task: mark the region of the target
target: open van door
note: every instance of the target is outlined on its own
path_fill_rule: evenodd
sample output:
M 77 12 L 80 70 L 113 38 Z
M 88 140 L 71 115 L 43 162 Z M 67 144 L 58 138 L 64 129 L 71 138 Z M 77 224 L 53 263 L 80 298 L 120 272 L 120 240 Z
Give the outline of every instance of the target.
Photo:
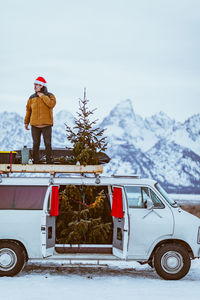
M 111 214 L 113 217 L 113 255 L 114 255 L 120 258 L 126 259 L 127 257 L 128 246 L 129 238 L 129 221 L 128 208 L 125 195 L 124 188 L 121 186 L 113 186 L 112 189 L 113 189 L 112 196 L 112 207 Z
M 44 212 L 41 229 L 42 235 L 42 251 L 43 257 L 47 257 L 53 255 L 54 253 L 55 245 L 56 225 L 56 216 L 58 216 L 59 212 L 59 185 L 49 186 L 48 190 L 44 204 Z

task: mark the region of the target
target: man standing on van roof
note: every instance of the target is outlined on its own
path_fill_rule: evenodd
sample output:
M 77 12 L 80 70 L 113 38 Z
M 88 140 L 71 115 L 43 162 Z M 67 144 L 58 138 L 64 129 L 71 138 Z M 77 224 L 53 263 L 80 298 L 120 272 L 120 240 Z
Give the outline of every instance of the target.
M 47 88 L 47 84 L 46 80 L 42 77 L 38 77 L 34 83 L 34 87 L 35 93 L 29 97 L 26 107 L 26 115 L 24 121 L 26 131 L 29 130 L 28 126 L 30 121 L 33 143 L 33 159 L 35 164 L 39 163 L 39 152 L 41 133 L 43 136 L 44 142 L 46 150 L 46 161 L 48 164 L 52 163 L 52 154 L 51 141 L 53 121 L 53 109 L 56 104 L 56 99 L 53 94 L 48 92 Z

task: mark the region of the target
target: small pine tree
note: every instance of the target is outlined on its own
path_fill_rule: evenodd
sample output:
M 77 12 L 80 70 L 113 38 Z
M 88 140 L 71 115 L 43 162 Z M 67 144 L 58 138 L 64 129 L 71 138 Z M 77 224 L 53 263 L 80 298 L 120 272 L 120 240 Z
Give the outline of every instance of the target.
M 81 244 L 93 243 L 98 244 L 112 243 L 112 222 L 108 222 L 105 220 L 105 194 L 103 190 L 99 192 L 96 187 L 88 186 L 84 186 L 81 191 L 80 187 L 73 185 L 68 185 L 65 189 L 61 194 L 60 209 L 60 214 L 57 218 L 56 233 L 57 241 L 58 243 Z M 82 200 L 84 194 L 84 202 L 80 201 Z M 78 209 L 81 203 L 81 209 Z
M 99 127 L 95 127 L 95 125 L 98 120 L 90 121 L 89 117 L 93 114 L 96 109 L 89 110 L 88 105 L 89 100 L 86 99 L 86 89 L 84 89 L 84 98 L 79 100 L 79 107 L 78 118 L 75 118 L 75 123 L 76 125 L 72 128 L 66 124 L 67 139 L 71 142 L 73 148 L 72 150 L 72 154 L 74 158 L 74 163 L 80 162 L 81 165 L 96 164 L 98 163 L 97 154 L 98 152 L 105 151 L 107 147 L 106 137 L 103 137 L 104 131 L 106 129 L 100 129 Z
M 57 242 L 60 243 L 80 244 L 85 243 L 112 243 L 112 219 L 106 220 L 105 213 L 105 194 L 97 189 L 97 187 L 86 186 L 82 188 L 77 186 L 66 186 L 65 190 L 61 193 L 60 210 L 60 214 L 57 219 L 56 230 Z M 87 105 L 89 100 L 86 99 L 86 89 L 84 89 L 84 99 L 79 99 L 79 107 L 78 118 L 75 118 L 75 126 L 72 128 L 66 124 L 67 139 L 72 143 L 72 157 L 66 161 L 72 164 L 79 162 L 81 165 L 98 164 L 97 154 L 101 151 L 105 151 L 107 146 L 106 137 L 103 137 L 104 130 L 94 126 L 98 120 L 90 121 L 89 117 L 93 114 L 94 110 L 90 111 Z

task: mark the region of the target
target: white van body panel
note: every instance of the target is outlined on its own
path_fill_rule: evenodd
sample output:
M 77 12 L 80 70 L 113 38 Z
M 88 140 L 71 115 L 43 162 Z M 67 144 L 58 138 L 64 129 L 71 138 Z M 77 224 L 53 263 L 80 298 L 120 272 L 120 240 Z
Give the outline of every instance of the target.
M 21 242 L 24 246 L 27 252 L 29 258 L 42 258 L 41 235 L 41 226 L 42 210 L 0 210 L 0 239 L 12 240 L 16 240 Z
M 46 197 L 43 211 L 41 210 L 0 210 L 0 239 L 7 239 L 18 240 L 23 244 L 27 251 L 29 258 L 41 258 L 50 254 L 45 251 L 45 237 L 42 238 L 41 225 L 45 225 L 44 218 L 47 214 L 46 207 L 47 203 L 47 199 Z M 197 237 L 198 229 L 200 226 L 200 219 L 178 208 L 171 207 L 169 203 L 159 194 L 160 199 L 171 212 L 167 217 L 166 222 L 166 226 L 168 226 L 168 222 L 173 223 L 173 232 L 171 228 L 160 230 L 157 235 L 156 229 L 153 225 L 153 217 L 155 213 L 151 212 L 149 216 L 148 230 L 149 235 L 153 229 L 154 238 L 152 238 L 148 245 L 144 245 L 142 251 L 137 250 L 137 253 L 133 253 L 134 249 L 134 233 L 133 236 L 133 240 L 129 240 L 127 253 L 123 258 L 128 257 L 128 259 L 139 260 L 148 260 L 154 248 L 158 243 L 167 239 L 177 239 L 186 242 L 191 248 L 195 257 L 200 257 L 200 244 L 197 243 Z M 155 180 L 150 179 L 128 178 L 100 177 L 100 183 L 96 184 L 96 178 L 92 177 L 90 178 L 84 177 L 80 178 L 71 176 L 72 177 L 61 177 L 51 178 L 54 185 L 80 184 L 101 186 L 111 186 L 118 185 L 122 186 L 127 185 L 141 185 L 150 187 L 154 189 Z M 43 185 L 48 186 L 50 183 L 50 177 L 32 177 L 28 178 L 24 177 L 9 177 L 11 178 L 3 177 L 1 185 Z M 144 238 L 147 229 L 142 230 L 141 226 L 138 232 L 138 237 Z M 130 235 L 134 229 L 137 230 L 137 221 L 134 225 L 130 223 Z M 163 214 L 163 222 L 165 218 Z
M 165 209 L 160 209 L 158 213 L 162 217 L 159 217 L 153 210 L 150 214 L 147 209 L 142 210 L 138 209 L 129 209 L 130 221 L 130 238 L 128 253 L 128 259 L 135 259 L 140 258 L 148 260 L 150 250 L 152 245 L 158 243 L 162 240 L 168 239 L 172 237 L 173 233 L 173 218 L 171 213 Z
M 173 208 L 173 211 L 175 223 L 173 239 L 179 239 L 185 241 L 191 248 L 195 257 L 200 257 L 200 244 L 197 243 L 198 229 L 200 226 L 200 218 L 197 217 L 185 211 L 179 207 L 180 208 Z
M 161 242 L 163 242 L 167 240 L 178 240 L 187 243 L 191 249 L 195 258 L 200 258 L 200 244 L 197 243 L 198 228 L 200 227 L 200 219 L 197 217 L 183 210 L 179 207 L 177 208 L 172 208 L 172 211 L 174 219 L 174 231 L 172 235 L 168 235 L 162 236 L 155 240 L 154 241 L 150 247 L 148 253 L 144 257 L 138 256 L 133 256 L 134 261 L 135 260 L 148 260 L 152 253 L 155 247 Z
M 129 207 L 130 230 L 129 243 L 128 255 L 128 259 L 137 259 L 148 260 L 150 255 L 149 253 L 151 248 L 153 244 L 158 243 L 162 240 L 170 238 L 173 234 L 174 230 L 174 220 L 172 210 L 169 204 L 162 199 L 162 203 L 164 204 L 164 208 L 156 208 L 149 210 L 146 208 L 135 208 Z M 152 185 L 146 184 L 132 184 L 131 186 L 141 187 L 144 186 L 148 188 L 153 191 L 158 198 L 160 198 L 157 190 Z

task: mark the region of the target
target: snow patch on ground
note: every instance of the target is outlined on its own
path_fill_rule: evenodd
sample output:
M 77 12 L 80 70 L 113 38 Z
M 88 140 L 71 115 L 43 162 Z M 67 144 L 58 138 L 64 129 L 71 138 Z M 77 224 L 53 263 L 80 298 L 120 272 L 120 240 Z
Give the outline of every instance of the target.
M 200 202 L 200 195 L 198 194 L 174 194 L 170 193 L 169 195 L 173 200 L 178 201 L 184 201 L 191 202 L 195 201 L 196 202 Z
M 23 299 L 29 300 L 36 299 L 49 300 L 62 298 L 77 300 L 81 299 L 94 300 L 111 300 L 132 299 L 153 300 L 186 299 L 195 300 L 199 299 L 200 262 L 197 258 L 192 263 L 191 269 L 187 276 L 178 281 L 166 281 L 160 278 L 153 269 L 146 265 L 141 266 L 136 262 L 132 263 L 118 262 L 111 262 L 108 267 L 81 267 L 77 266 L 69 267 L 64 267 L 64 260 L 57 263 L 43 261 L 29 264 L 20 274 L 12 278 L 4 277 L 0 278 L 0 299 L 13 300 Z

